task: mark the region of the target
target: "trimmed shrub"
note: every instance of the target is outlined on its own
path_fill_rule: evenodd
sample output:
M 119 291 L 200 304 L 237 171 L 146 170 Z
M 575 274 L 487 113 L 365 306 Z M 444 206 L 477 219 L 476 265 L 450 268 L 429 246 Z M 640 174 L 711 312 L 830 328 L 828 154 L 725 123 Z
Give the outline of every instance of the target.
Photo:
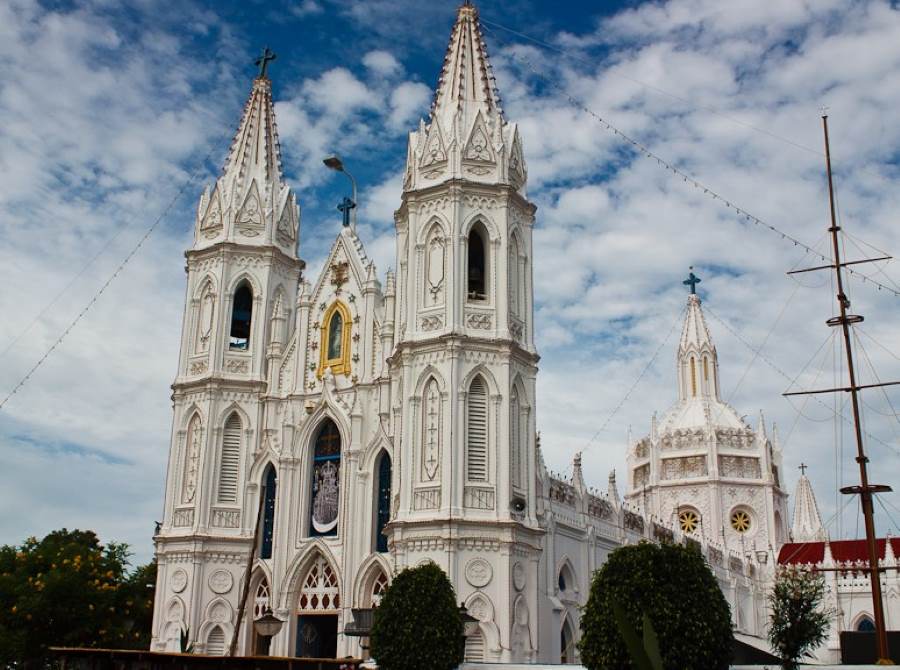
M 590 670 L 622 670 L 634 668 L 614 610 L 619 607 L 633 629 L 642 634 L 644 614 L 648 617 L 656 634 L 664 668 L 668 670 L 727 670 L 732 656 L 733 636 L 729 606 L 702 555 L 695 549 L 667 543 L 653 544 L 644 542 L 638 545 L 622 547 L 612 552 L 604 565 L 593 577 L 589 597 L 581 619 L 582 638 L 579 643 L 582 663 Z
M 432 562 L 419 567 L 405 570 L 395 577 L 375 612 L 370 641 L 370 651 L 380 670 L 453 670 L 463 661 L 463 626 L 455 600 L 455 592 L 443 570 Z

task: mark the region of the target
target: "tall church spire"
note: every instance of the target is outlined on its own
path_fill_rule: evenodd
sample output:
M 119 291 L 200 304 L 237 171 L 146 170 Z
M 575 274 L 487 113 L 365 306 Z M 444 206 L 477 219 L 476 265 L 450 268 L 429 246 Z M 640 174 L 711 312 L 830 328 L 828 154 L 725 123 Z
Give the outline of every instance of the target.
M 806 465 L 801 465 L 801 473 L 794 496 L 794 509 L 792 521 L 791 535 L 794 542 L 801 542 L 824 541 L 828 539 L 827 534 L 824 528 L 810 481 L 805 474 Z
M 271 91 L 271 80 L 266 76 L 260 76 L 254 80 L 250 96 L 245 106 L 242 118 L 224 166 L 223 177 L 230 178 L 237 188 L 255 179 L 262 183 L 282 182 L 280 142 L 278 136 Z
M 202 195 L 198 209 L 195 248 L 203 248 L 222 241 L 238 242 L 242 244 L 278 246 L 291 257 L 296 257 L 296 240 L 299 223 L 299 211 L 294 194 L 284 180 L 281 163 L 281 152 L 272 98 L 271 81 L 265 73 L 267 64 L 275 56 L 268 49 L 257 62 L 260 66 L 260 75 L 255 78 L 239 125 L 220 176 L 212 192 L 207 191 Z
M 458 10 L 456 23 L 452 32 L 439 80 L 432 109 L 432 119 L 441 118 L 445 123 L 458 112 L 463 112 L 465 116 L 473 116 L 478 110 L 488 114 L 502 114 L 499 95 L 497 91 L 478 17 L 477 9 L 467 1 Z
M 701 306 L 701 299 L 695 291 L 698 280 L 691 271 L 690 279 L 683 283 L 691 285 L 691 292 L 688 298 L 686 312 L 678 350 L 679 396 L 680 400 L 689 400 L 693 398 L 710 398 L 719 399 L 717 354 Z

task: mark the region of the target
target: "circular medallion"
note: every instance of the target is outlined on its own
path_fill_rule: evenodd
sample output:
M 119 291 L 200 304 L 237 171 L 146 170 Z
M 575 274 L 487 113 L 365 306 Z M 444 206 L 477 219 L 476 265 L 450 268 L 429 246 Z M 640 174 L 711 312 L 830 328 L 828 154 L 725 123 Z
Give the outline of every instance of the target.
M 517 562 L 513 565 L 512 572 L 513 587 L 518 591 L 522 591 L 524 589 L 526 582 L 526 574 L 524 566 L 520 562 Z
M 175 593 L 180 593 L 185 589 L 188 581 L 188 575 L 184 570 L 179 568 L 173 572 L 170 578 L 170 586 Z
M 210 575 L 208 582 L 210 589 L 217 594 L 225 594 L 231 590 L 233 583 L 233 579 L 232 574 L 224 570 L 217 570 Z
M 468 562 L 465 571 L 465 575 L 469 584 L 477 588 L 485 586 L 491 581 L 492 575 L 492 569 L 490 565 L 485 559 L 479 558 L 475 558 Z

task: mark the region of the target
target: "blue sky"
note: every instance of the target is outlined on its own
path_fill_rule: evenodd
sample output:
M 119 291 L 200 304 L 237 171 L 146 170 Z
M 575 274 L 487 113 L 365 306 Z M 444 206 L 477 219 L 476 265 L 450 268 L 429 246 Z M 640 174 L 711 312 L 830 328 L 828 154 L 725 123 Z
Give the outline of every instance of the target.
M 833 298 L 826 276 L 785 277 L 784 271 L 812 260 L 777 235 L 740 221 L 727 208 L 629 147 L 569 100 L 571 96 L 729 199 L 798 238 L 824 249 L 827 220 L 819 108 L 830 106 L 840 214 L 849 232 L 877 248 L 900 253 L 898 158 L 900 154 L 900 14 L 890 2 L 705 0 L 614 3 L 549 3 L 521 0 L 478 3 L 506 114 L 522 126 L 531 197 L 539 207 L 535 240 L 536 331 L 541 360 L 537 417 L 548 467 L 564 472 L 581 448 L 589 483 L 605 488 L 608 470 L 623 472 L 627 430 L 639 438 L 674 399 L 676 333 L 665 339 L 684 306 L 687 266 L 695 265 L 719 356 L 724 397 L 752 421 L 759 409 L 780 428 L 789 490 L 803 459 L 835 536 L 857 533 L 855 506 L 836 516 L 836 484 L 854 481 L 850 432 L 835 429 L 828 407 L 781 398 L 794 375 L 807 387 L 832 382 L 830 343 L 808 367 L 809 356 L 831 335 L 822 322 L 833 313 Z M 406 135 L 427 112 L 456 10 L 454 2 L 303 0 L 296 2 L 46 2 L 11 0 L 0 6 L 0 265 L 7 269 L 0 318 L 0 391 L 8 392 L 85 306 L 158 216 L 163 222 L 58 348 L 0 412 L 0 506 L 0 542 L 17 542 L 61 526 L 95 528 L 103 538 L 131 542 L 140 561 L 150 557 L 153 522 L 160 515 L 171 414 L 168 387 L 175 374 L 184 289 L 183 258 L 200 192 L 218 174 L 254 75 L 252 60 L 266 44 L 279 54 L 271 69 L 285 170 L 302 206 L 301 254 L 315 271 L 340 225 L 335 206 L 346 190 L 345 180 L 321 167 L 321 157 L 337 150 L 360 182 L 360 232 L 381 273 L 393 265 L 392 211 L 398 206 Z M 854 309 L 867 316 L 862 342 L 882 378 L 900 378 L 898 297 L 851 280 Z M 865 407 L 875 479 L 900 484 L 900 396 L 869 394 Z M 875 273 L 884 284 L 900 281 L 900 273 L 891 263 Z M 846 253 L 879 255 L 872 249 L 848 240 Z M 880 527 L 900 532 L 879 507 Z M 625 402 L 623 398 L 652 358 L 653 363 Z

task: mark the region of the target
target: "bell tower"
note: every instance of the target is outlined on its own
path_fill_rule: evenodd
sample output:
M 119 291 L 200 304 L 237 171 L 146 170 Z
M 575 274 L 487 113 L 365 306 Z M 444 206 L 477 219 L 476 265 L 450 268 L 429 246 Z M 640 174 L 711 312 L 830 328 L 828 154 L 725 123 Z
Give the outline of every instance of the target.
M 281 353 L 303 264 L 296 254 L 300 212 L 293 193 L 284 181 L 267 64 L 273 55 L 266 50 L 220 178 L 201 195 L 195 223 L 193 244 L 186 252 L 187 286 L 178 374 L 172 386 L 173 420 L 163 522 L 155 538 L 159 570 L 153 648 L 167 648 L 179 635 L 158 629 L 163 616 L 189 630 L 199 652 L 205 643 L 200 630 L 208 602 L 218 598 L 217 615 L 231 621 L 237 605 L 241 568 L 251 547 L 261 483 L 247 476 L 253 457 L 261 448 L 260 426 L 269 360 Z M 203 559 L 213 554 L 217 561 Z
M 535 651 L 536 585 L 541 535 L 535 512 L 535 385 L 538 357 L 533 343 L 532 236 L 535 208 L 526 195 L 527 171 L 518 127 L 504 118 L 475 7 L 467 3 L 459 8 L 428 121 L 410 134 L 401 205 L 395 215 L 397 238 L 396 336 L 391 368 L 395 391 L 393 413 L 395 435 L 401 436 L 400 494 L 390 532 L 400 565 L 411 566 L 430 559 L 447 571 L 461 600 L 474 599 L 485 636 L 485 658 L 492 660 L 529 660 Z

